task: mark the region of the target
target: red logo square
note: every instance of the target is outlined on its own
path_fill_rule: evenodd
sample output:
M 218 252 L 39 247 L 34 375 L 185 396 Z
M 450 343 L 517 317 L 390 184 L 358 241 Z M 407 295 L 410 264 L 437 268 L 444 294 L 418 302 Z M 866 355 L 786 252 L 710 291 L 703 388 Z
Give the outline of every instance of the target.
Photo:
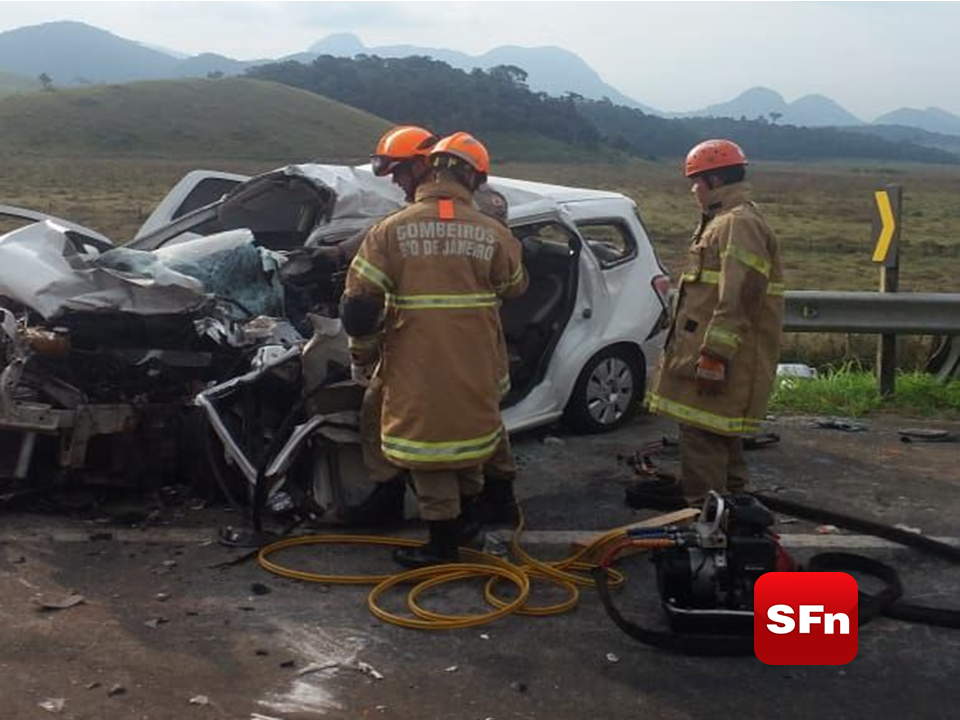
M 858 649 L 858 587 L 855 579 L 845 572 L 769 572 L 760 577 L 754 588 L 754 647 L 756 656 L 767 665 L 840 665 L 848 663 L 856 656 Z

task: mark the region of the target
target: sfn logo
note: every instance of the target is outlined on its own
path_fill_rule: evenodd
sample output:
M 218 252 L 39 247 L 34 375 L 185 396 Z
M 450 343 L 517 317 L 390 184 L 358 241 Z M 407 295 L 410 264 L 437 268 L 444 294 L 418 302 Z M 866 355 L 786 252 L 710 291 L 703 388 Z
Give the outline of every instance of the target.
M 762 662 L 772 665 L 839 665 L 848 663 L 856 656 L 858 647 L 858 588 L 855 579 L 845 572 L 771 572 L 762 575 L 756 583 L 754 595 L 754 652 Z

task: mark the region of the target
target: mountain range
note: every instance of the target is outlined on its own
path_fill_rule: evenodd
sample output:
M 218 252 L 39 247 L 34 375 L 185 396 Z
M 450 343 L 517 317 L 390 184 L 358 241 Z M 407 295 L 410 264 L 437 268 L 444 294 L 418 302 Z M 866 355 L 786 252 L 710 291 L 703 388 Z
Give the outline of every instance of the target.
M 364 54 L 393 58 L 415 55 L 432 57 L 462 70 L 487 69 L 499 65 L 513 65 L 526 71 L 529 89 L 557 96 L 572 93 L 591 99 L 608 99 L 613 103 L 667 118 L 683 117 L 762 118 L 776 124 L 815 127 L 857 128 L 862 131 L 890 134 L 890 126 L 913 128 L 943 136 L 960 136 L 960 117 L 939 108 L 914 109 L 902 108 L 885 114 L 867 124 L 828 97 L 813 94 L 788 102 L 775 90 L 754 86 L 730 101 L 683 113 L 660 111 L 629 97 L 604 81 L 580 56 L 562 48 L 550 46 L 531 48 L 501 45 L 477 57 L 453 50 L 405 45 L 367 47 L 355 34 L 334 34 L 321 39 L 303 52 L 282 57 L 243 61 L 212 53 L 189 56 L 126 39 L 92 26 L 72 21 L 58 21 L 0 32 L 0 94 L 39 88 L 41 74 L 57 87 L 154 79 L 204 77 L 212 74 L 237 75 L 256 65 L 287 60 L 309 62 L 319 55 L 349 57 Z

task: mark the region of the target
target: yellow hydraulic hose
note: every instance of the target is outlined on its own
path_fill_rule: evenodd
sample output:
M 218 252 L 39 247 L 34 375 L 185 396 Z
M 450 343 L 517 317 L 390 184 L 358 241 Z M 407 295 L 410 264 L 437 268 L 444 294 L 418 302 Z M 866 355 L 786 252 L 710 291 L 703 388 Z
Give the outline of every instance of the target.
M 510 614 L 534 616 L 548 616 L 568 611 L 578 603 L 581 587 L 593 587 L 595 582 L 585 573 L 597 565 L 586 559 L 627 535 L 623 529 L 612 530 L 570 556 L 559 561 L 545 562 L 533 558 L 519 545 L 525 521 L 521 510 L 510 548 L 521 563 L 517 564 L 491 554 L 461 547 L 460 553 L 466 562 L 432 566 L 389 575 L 327 575 L 293 568 L 278 563 L 270 557 L 283 550 L 295 547 L 327 544 L 413 547 L 424 545 L 422 541 L 382 536 L 323 534 L 286 538 L 262 547 L 257 559 L 263 568 L 279 576 L 310 582 L 329 584 L 362 584 L 374 586 L 368 597 L 368 607 L 375 616 L 386 622 L 404 627 L 431 630 L 467 628 L 485 624 Z M 488 612 L 466 615 L 446 615 L 427 610 L 418 602 L 424 593 L 443 584 L 485 578 L 484 598 L 493 609 Z M 563 588 L 567 595 L 566 600 L 552 605 L 536 606 L 528 604 L 532 580 L 550 582 Z M 379 603 L 380 596 L 398 585 L 411 583 L 413 587 L 407 592 L 406 605 L 413 617 L 399 615 L 383 609 Z M 494 591 L 503 580 L 516 587 L 516 596 L 509 600 L 498 597 Z M 610 586 L 617 587 L 623 583 L 624 575 L 610 569 Z M 644 540 L 633 544 L 645 545 Z

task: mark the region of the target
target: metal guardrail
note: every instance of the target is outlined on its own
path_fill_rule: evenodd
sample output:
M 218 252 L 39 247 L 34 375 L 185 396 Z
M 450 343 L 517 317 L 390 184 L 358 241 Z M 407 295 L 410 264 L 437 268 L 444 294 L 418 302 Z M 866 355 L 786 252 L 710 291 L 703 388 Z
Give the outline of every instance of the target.
M 785 297 L 784 331 L 793 332 L 833 332 L 871 334 L 923 335 L 960 335 L 960 294 L 797 291 L 787 291 Z

